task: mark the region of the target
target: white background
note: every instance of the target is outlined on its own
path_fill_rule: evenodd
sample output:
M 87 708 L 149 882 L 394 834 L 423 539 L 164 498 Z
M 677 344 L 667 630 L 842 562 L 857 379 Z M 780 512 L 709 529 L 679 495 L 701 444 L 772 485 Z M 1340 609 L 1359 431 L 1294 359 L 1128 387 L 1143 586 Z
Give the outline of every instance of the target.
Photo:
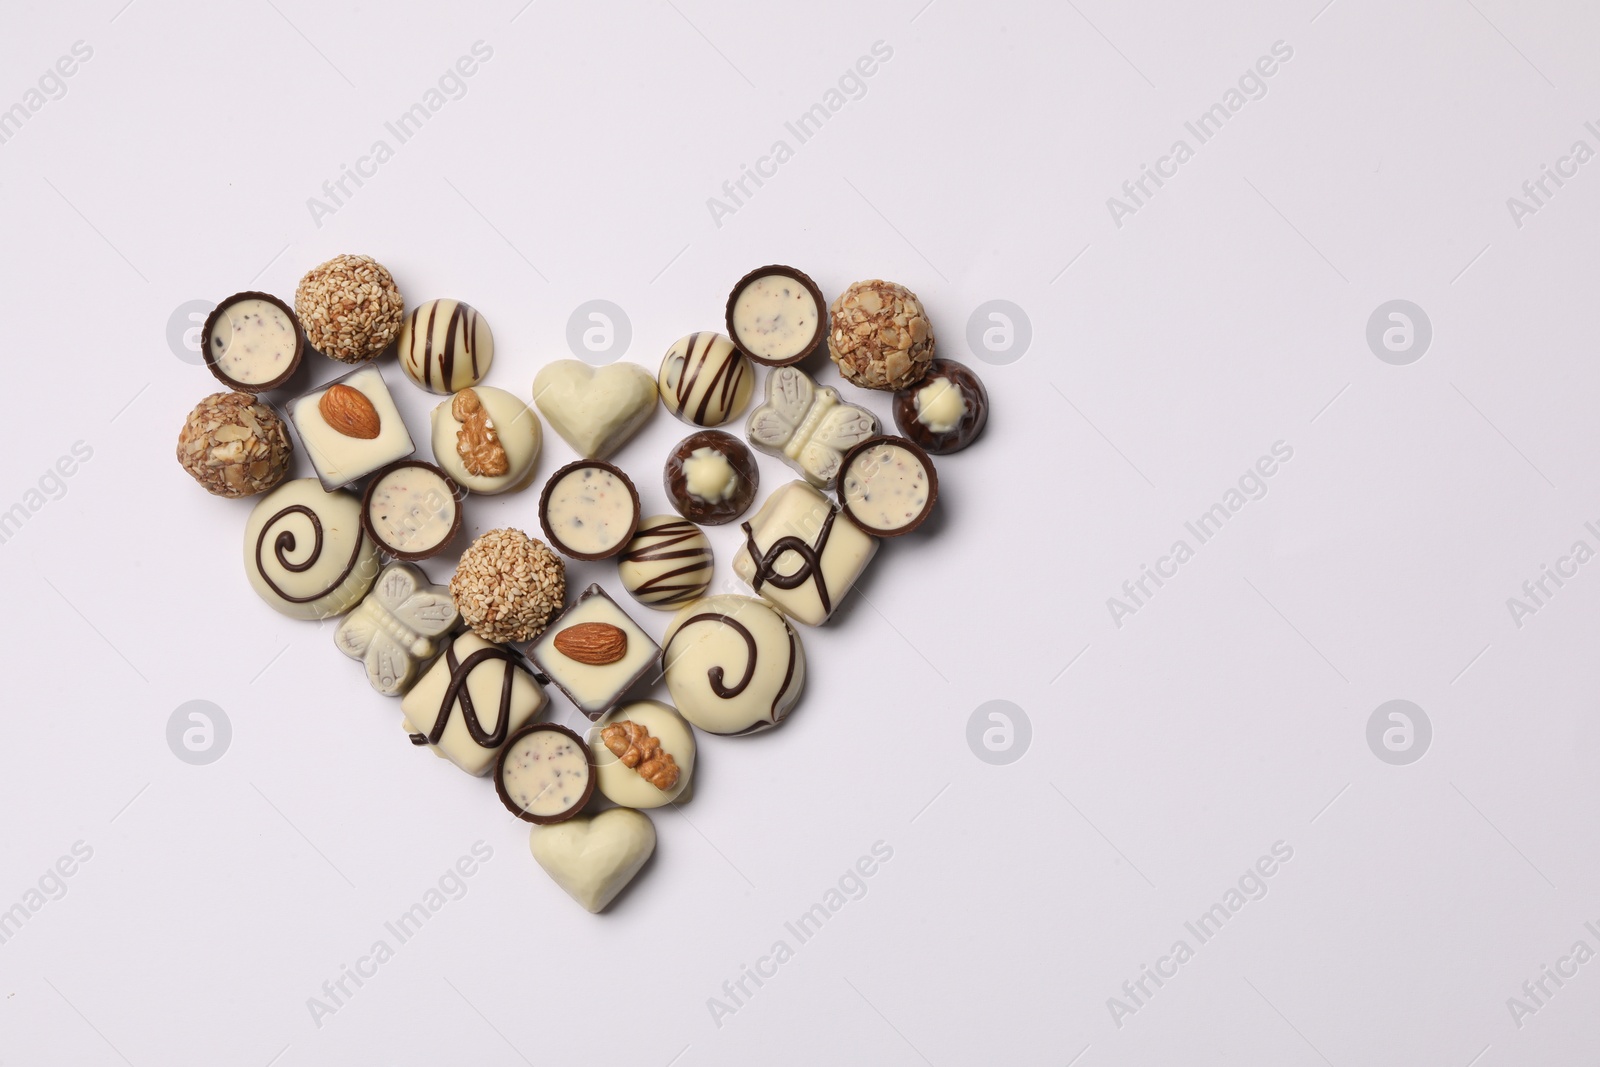
M 1505 202 L 1600 120 L 1592 47 L 1600 20 L 1586 5 L 1470 0 L 1204 4 L 829 2 L 789 8 L 664 0 L 619 5 L 104 2 L 10 8 L 0 40 L 0 107 L 15 103 L 79 40 L 94 54 L 0 151 L 0 242 L 10 388 L 0 508 L 19 502 L 78 440 L 94 454 L 0 549 L 7 598 L 1 909 L 81 840 L 94 854 L 0 951 L 0 1062 L 7 1064 L 1044 1064 L 1573 1064 L 1596 1048 L 1600 962 L 1590 962 L 1519 1026 L 1506 1002 L 1600 921 L 1594 762 L 1600 563 L 1588 563 L 1519 627 L 1506 604 L 1600 520 L 1592 320 L 1600 178 L 1592 162 L 1518 227 Z M 339 252 L 369 252 L 392 269 L 409 301 L 459 296 L 488 316 L 498 347 L 489 383 L 526 395 L 539 365 L 568 355 L 565 321 L 582 301 L 612 299 L 632 320 L 631 358 L 652 369 L 672 339 L 719 325 L 728 286 L 752 265 L 794 262 L 832 295 L 857 277 L 895 278 L 924 298 L 944 353 L 982 373 L 995 403 L 987 436 L 942 461 L 939 524 L 882 552 L 835 621 L 803 635 L 813 671 L 793 721 L 766 738 L 704 740 L 693 803 L 657 814 L 658 855 L 608 915 L 589 917 L 547 879 L 490 787 L 415 749 L 325 627 L 280 618 L 253 596 L 240 569 L 240 535 L 251 502 L 210 499 L 172 461 L 186 411 L 217 385 L 166 333 L 175 307 L 255 287 L 290 297 L 301 272 Z M 1279 440 L 1294 456 L 1139 612 L 1115 626 L 1106 603 Z M 354 997 L 315 1026 L 308 1001 L 480 839 L 494 856 Z M 1135 214 L 1114 223 L 1105 201 L 1152 163 L 1277 40 L 1293 58 Z M 1294 854 L 1209 944 L 1118 1026 L 1107 1002 L 1176 940 L 1278 841 Z M 320 227 L 306 205 L 480 39 L 494 56 Z M 215 701 L 233 724 L 230 749 L 208 767 L 180 763 L 165 742 L 168 716 L 191 699 Z M 1364 338 L 1375 307 L 1414 300 L 1433 322 L 1433 345 L 1408 367 L 1380 362 Z M 1417 702 L 1434 728 L 1422 760 L 1392 767 L 1367 747 L 1368 716 L 1391 698 Z M 1020 762 L 991 767 L 968 750 L 968 716 L 995 698 L 1025 710 L 1033 740 Z M 1024 308 L 1033 340 L 1016 361 L 996 366 L 967 345 L 968 317 L 992 298 Z M 783 929 L 880 840 L 894 856 L 806 945 Z M 894 53 L 808 144 L 784 130 L 879 40 Z M 662 413 L 616 457 L 659 512 L 661 459 L 688 428 Z M 781 137 L 795 156 L 718 226 L 706 202 Z M 783 937 L 795 956 L 719 1027 L 707 1002 Z M 536 491 L 467 503 L 470 527 L 535 526 Z M 384 372 L 420 440 L 431 403 L 388 359 Z M 728 528 L 716 533 L 718 588 L 734 589 Z M 610 565 L 572 566 L 570 586 L 617 581 Z M 539 481 L 572 454 L 548 431 Z M 888 396 L 845 390 L 886 416 Z M 762 457 L 769 490 L 787 470 Z M 314 382 L 339 368 L 311 355 Z

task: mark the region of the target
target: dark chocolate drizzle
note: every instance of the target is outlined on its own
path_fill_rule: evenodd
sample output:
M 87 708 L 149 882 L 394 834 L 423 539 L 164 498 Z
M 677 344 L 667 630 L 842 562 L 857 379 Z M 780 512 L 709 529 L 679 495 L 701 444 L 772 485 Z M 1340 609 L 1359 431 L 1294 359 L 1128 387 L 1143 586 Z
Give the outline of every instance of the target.
M 413 745 L 438 744 L 447 726 L 455 706 L 459 700 L 464 723 L 472 740 L 482 748 L 497 748 L 504 742 L 507 735 L 514 680 L 521 658 L 515 651 L 501 646 L 493 646 L 475 651 L 464 660 L 458 660 L 452 643 L 446 650 L 446 662 L 451 676 L 433 726 L 427 734 L 410 734 Z M 467 685 L 471 673 L 479 664 L 490 660 L 502 660 L 505 665 L 495 729 L 491 732 L 484 729 L 471 698 Z
M 764 584 L 770 584 L 780 589 L 789 590 L 797 588 L 808 581 L 813 581 L 825 616 L 832 613 L 831 599 L 821 567 L 821 557 L 831 534 L 831 530 L 839 511 L 830 504 L 814 544 L 794 535 L 786 535 L 775 540 L 763 554 L 758 547 L 751 523 L 747 521 L 740 524 L 746 535 L 747 549 L 756 569 L 751 581 L 752 588 L 759 593 Z M 785 552 L 793 551 L 802 558 L 802 566 L 791 574 L 780 574 L 776 569 L 776 562 Z
M 304 514 L 310 520 L 315 537 L 309 554 L 301 563 L 292 562 L 287 555 L 297 547 L 295 535 L 291 530 L 281 530 L 273 541 L 273 554 L 278 564 L 291 573 L 303 573 L 315 565 L 321 556 L 324 543 L 323 529 L 319 516 L 308 505 L 296 504 L 281 509 L 265 521 L 258 536 L 255 552 L 255 564 L 257 572 L 270 589 L 283 600 L 293 603 L 309 603 L 328 595 L 338 589 L 355 569 L 365 537 L 365 532 L 359 530 L 351 555 L 344 568 L 329 586 L 309 596 L 294 596 L 283 590 L 269 575 L 263 561 L 263 552 L 266 539 L 274 524 L 290 514 Z
M 654 544 L 625 552 L 619 562 L 650 563 L 681 559 L 689 562 L 682 566 L 656 575 L 632 591 L 635 598 L 662 597 L 653 603 L 669 605 L 684 603 L 697 598 L 709 583 L 695 581 L 675 582 L 679 577 L 708 570 L 713 562 L 709 548 L 676 548 L 700 535 L 699 527 L 687 521 L 671 521 L 636 532 L 635 542 L 644 537 L 662 538 Z

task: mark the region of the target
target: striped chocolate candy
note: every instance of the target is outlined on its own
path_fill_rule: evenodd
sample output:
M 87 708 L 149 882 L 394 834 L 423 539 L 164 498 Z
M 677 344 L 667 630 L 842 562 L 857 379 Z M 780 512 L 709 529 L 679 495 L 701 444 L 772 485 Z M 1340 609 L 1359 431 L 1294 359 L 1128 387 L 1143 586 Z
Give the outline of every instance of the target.
M 487 322 L 475 309 L 465 303 L 449 299 L 437 299 L 416 307 L 404 318 L 397 343 L 398 357 L 405 374 L 415 383 L 434 393 L 451 394 L 478 384 L 488 372 L 493 356 L 493 337 Z
M 618 559 L 619 576 L 628 593 L 645 606 L 665 610 L 674 610 L 703 596 L 709 587 L 713 568 L 712 550 L 708 539 L 698 526 L 676 516 L 658 515 L 642 520 L 635 535 Z
M 745 408 L 753 391 L 754 375 L 749 363 L 726 336 L 713 332 L 696 332 L 680 339 L 664 355 L 658 376 L 658 383 L 664 405 L 677 417 L 695 425 L 707 427 L 722 425 Z

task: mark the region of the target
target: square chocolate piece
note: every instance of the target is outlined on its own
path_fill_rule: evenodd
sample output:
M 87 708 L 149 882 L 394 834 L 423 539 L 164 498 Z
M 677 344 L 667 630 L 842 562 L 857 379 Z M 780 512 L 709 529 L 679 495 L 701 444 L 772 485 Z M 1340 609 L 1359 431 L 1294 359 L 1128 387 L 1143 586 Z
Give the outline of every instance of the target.
M 511 648 L 487 642 L 469 632 L 457 636 L 403 699 L 404 726 L 415 745 L 430 745 L 436 753 L 472 775 L 487 775 L 508 737 L 540 715 L 550 701 L 519 652 Z
M 377 366 L 368 364 L 335 381 L 289 402 L 289 416 L 324 488 L 332 492 L 414 452 L 415 446 Z
M 597 720 L 618 703 L 625 693 L 656 666 L 660 648 L 599 585 L 591 585 L 580 595 L 576 602 L 548 626 L 531 651 L 532 659 L 549 678 L 590 720 Z
M 823 624 L 840 604 L 877 550 L 878 541 L 844 518 L 835 503 L 806 481 L 792 481 L 778 488 L 749 521 L 741 524 L 746 540 L 733 559 L 733 571 L 767 601 L 793 619 L 812 626 Z

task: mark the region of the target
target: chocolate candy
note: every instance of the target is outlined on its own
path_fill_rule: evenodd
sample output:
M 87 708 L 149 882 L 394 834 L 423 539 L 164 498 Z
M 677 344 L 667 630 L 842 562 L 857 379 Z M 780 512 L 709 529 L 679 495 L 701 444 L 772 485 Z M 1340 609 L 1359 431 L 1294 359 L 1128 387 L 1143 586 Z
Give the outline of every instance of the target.
M 696 751 L 692 728 L 675 709 L 659 701 L 645 700 L 614 709 L 596 722 L 589 732 L 590 747 L 594 750 L 599 789 L 606 798 L 625 807 L 648 809 L 662 806 L 678 799 L 689 786 L 694 767 Z
M 608 558 L 621 552 L 636 531 L 640 515 L 640 505 L 635 487 L 620 469 L 602 461 L 580 460 L 562 467 L 548 481 L 541 496 L 539 514 L 541 526 L 550 542 L 556 549 L 575 559 L 596 560 Z
M 283 422 L 271 407 L 246 392 L 216 393 L 204 398 L 189 414 L 180 433 L 176 454 L 181 466 L 208 492 L 221 497 L 238 498 L 269 490 L 284 480 L 292 459 L 292 448 Z
M 548 628 L 531 650 L 532 659 L 559 689 L 592 721 L 610 710 L 632 686 L 654 670 L 659 653 L 658 645 L 597 585 L 591 585 Z
M 832 615 L 877 550 L 878 542 L 849 521 L 839 521 L 839 508 L 819 491 L 805 482 L 793 481 L 776 490 L 750 520 L 741 524 L 747 538 L 732 560 L 735 573 L 762 596 L 791 617 L 809 625 L 820 625 Z
M 558 360 L 540 369 L 532 384 L 535 403 L 557 434 L 585 459 L 605 459 L 643 426 L 655 409 L 658 393 L 656 382 L 643 367 L 630 363 L 618 363 L 596 369 L 579 360 Z
M 535 859 L 558 886 L 591 913 L 600 913 L 627 886 L 654 852 L 657 834 L 649 817 L 632 808 L 618 807 L 595 815 L 574 817 L 556 825 L 534 827 L 530 835 L 530 849 Z
M 326 492 L 315 478 L 286 481 L 257 504 L 248 519 L 244 537 L 244 561 L 248 580 L 259 596 L 275 610 L 296 619 L 320 619 L 340 615 L 357 605 L 371 587 L 380 569 L 377 548 L 361 527 L 359 502 L 354 495 L 343 491 Z
M 290 418 L 324 488 L 331 490 L 342 487 L 414 452 L 416 448 L 377 366 L 365 366 L 322 388 L 316 389 L 290 402 Z
M 202 353 L 208 368 L 225 386 L 253 394 L 276 388 L 286 383 L 300 365 L 304 349 L 304 336 L 289 306 L 271 293 L 244 292 L 233 295 L 217 305 L 204 322 L 201 337 Z
M 436 407 L 432 415 L 432 446 L 436 462 L 460 485 L 479 494 L 493 495 L 522 489 L 531 479 L 542 441 L 542 432 L 538 417 L 522 400 L 505 390 L 480 386 L 462 390 Z
M 595 789 L 597 778 L 594 755 L 587 744 L 574 732 L 563 726 L 551 723 L 533 723 L 517 731 L 501 749 L 494 768 L 496 791 L 505 807 L 519 818 L 538 825 L 555 824 L 574 817 L 588 801 Z
M 619 577 L 628 593 L 643 605 L 662 610 L 671 610 L 700 598 L 709 586 L 713 569 L 713 557 L 709 540 L 698 526 L 674 516 L 656 515 L 644 520 L 618 560 Z
M 432 392 L 447 395 L 478 384 L 487 374 L 493 359 L 494 345 L 492 333 L 486 320 L 470 305 L 451 299 L 438 299 L 419 305 L 402 322 L 397 343 L 398 357 L 402 369 L 413 382 Z
M 565 593 L 565 566 L 561 559 L 541 542 L 514 528 L 499 528 L 481 535 L 462 553 L 449 589 L 466 625 L 482 639 L 495 642 L 522 642 L 539 636 L 549 618 L 560 609 Z
M 664 356 L 658 376 L 659 389 L 664 405 L 675 417 L 702 427 L 721 425 L 745 408 L 752 391 L 754 374 L 748 362 L 728 337 L 712 332 L 700 332 L 679 339 Z
M 670 624 L 663 642 L 662 659 L 666 684 L 681 715 L 698 728 L 714 734 L 743 734 L 770 728 L 782 722 L 799 699 L 805 680 L 805 654 L 798 634 L 785 617 L 767 603 L 756 598 L 726 594 L 704 598 L 682 609 Z
M 462 519 L 458 498 L 465 495 L 437 466 L 420 460 L 408 459 L 393 464 L 376 473 L 368 485 L 362 500 L 362 519 L 365 530 L 385 554 L 400 560 L 415 561 L 436 555 L 453 539 L 460 528 Z
M 879 419 L 865 408 L 842 401 L 838 392 L 830 387 L 820 387 L 797 367 L 780 367 L 767 374 L 766 402 L 752 411 L 746 430 L 752 445 L 795 468 L 812 484 L 826 489 L 834 485 L 845 451 L 879 432 Z
M 295 311 L 310 344 L 320 352 L 341 362 L 359 363 L 374 359 L 386 350 L 401 327 L 404 301 L 390 272 L 368 255 L 339 255 L 314 268 L 301 278 L 296 290 Z
M 824 300 L 820 291 L 810 277 L 792 267 L 773 265 L 754 269 L 736 283 L 726 304 L 726 325 L 733 342 L 748 358 L 763 365 L 780 366 L 797 362 L 811 353 L 822 340 Z
M 759 483 L 759 471 L 750 450 L 736 438 L 720 431 L 706 430 L 689 436 L 676 445 L 669 456 L 664 469 L 664 487 L 674 507 L 690 521 L 706 525 L 717 525 L 731 521 L 744 513 L 753 502 Z
M 901 433 L 929 453 L 940 455 L 952 453 L 965 448 L 978 438 L 986 425 L 989 405 L 986 389 L 979 378 L 963 364 L 947 359 L 935 359 L 930 364 L 926 375 L 919 383 L 896 392 L 893 403 L 894 420 Z
M 895 537 L 917 529 L 930 514 L 938 497 L 937 473 L 930 459 L 922 449 L 906 439 L 892 436 L 878 436 L 856 446 L 846 457 L 839 483 L 839 500 L 846 517 L 864 532 L 875 537 Z
M 534 678 L 523 657 L 511 648 L 487 642 L 468 632 L 457 637 L 402 700 L 403 725 L 415 746 L 430 746 L 434 752 L 474 776 L 488 773 L 503 745 L 513 733 L 538 716 L 548 704 L 548 696 Z
M 447 589 L 430 583 L 421 571 L 408 563 L 394 562 L 386 565 L 369 593 L 353 611 L 342 620 L 334 634 L 335 645 L 348 656 L 364 662 L 371 687 L 384 695 L 400 696 L 413 684 L 426 664 L 439 652 L 438 638 L 447 633 L 460 619 Z
M 877 279 L 853 283 L 830 305 L 829 354 L 845 379 L 865 388 L 891 390 L 902 389 L 922 379 L 936 350 L 931 323 L 916 295 L 902 285 Z

